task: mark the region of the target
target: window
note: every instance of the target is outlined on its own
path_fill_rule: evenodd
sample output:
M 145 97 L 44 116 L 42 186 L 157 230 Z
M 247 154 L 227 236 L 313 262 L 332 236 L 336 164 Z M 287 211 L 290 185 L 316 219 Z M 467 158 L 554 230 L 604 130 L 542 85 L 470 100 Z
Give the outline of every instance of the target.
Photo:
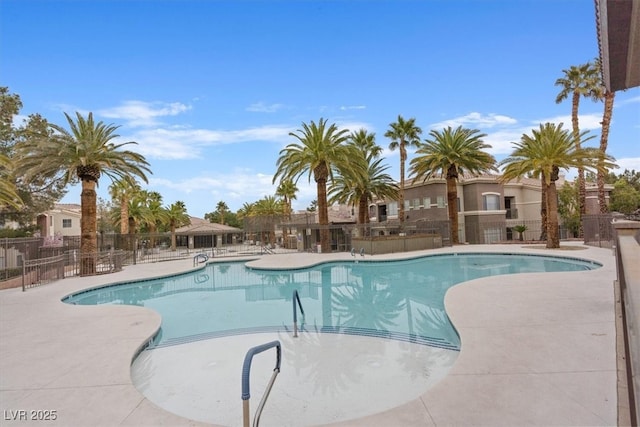
M 483 197 L 483 209 L 486 210 L 500 210 L 500 198 L 499 194 L 484 194 Z
M 429 209 L 431 206 L 431 198 L 429 197 L 425 197 L 423 200 L 424 207 L 425 209 Z
M 387 214 L 390 216 L 397 216 L 398 214 L 398 206 L 397 202 L 389 202 L 389 203 L 387 207 Z
M 444 198 L 443 196 L 437 196 L 437 207 L 439 208 L 443 208 L 445 207 L 445 203 Z
M 420 200 L 421 199 L 417 198 L 413 200 L 413 208 L 417 210 L 418 209 L 420 208 Z
M 405 210 L 410 210 L 411 208 L 411 201 L 409 200 L 405 200 L 404 202 L 404 206 Z
M 71 228 L 72 226 L 72 219 L 64 219 L 63 218 L 62 223 L 63 228 Z

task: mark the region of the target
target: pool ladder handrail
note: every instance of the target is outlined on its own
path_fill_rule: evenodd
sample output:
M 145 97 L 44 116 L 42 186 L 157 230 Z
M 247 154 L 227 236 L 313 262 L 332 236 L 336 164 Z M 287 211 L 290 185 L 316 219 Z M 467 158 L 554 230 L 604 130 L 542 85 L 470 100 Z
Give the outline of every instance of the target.
M 243 411 L 243 427 L 250 427 L 250 409 L 249 405 L 250 393 L 250 373 L 251 363 L 254 355 L 265 351 L 276 346 L 276 365 L 268 385 L 256 411 L 253 424 L 254 427 L 258 426 L 260 417 L 265 404 L 277 376 L 280 371 L 281 361 L 281 346 L 280 341 L 277 340 L 261 345 L 249 349 L 245 356 L 242 373 L 242 389 Z
M 193 259 L 193 266 L 195 267 L 198 263 L 202 263 L 207 262 L 209 258 L 208 255 L 207 255 L 203 253 L 199 253 L 195 255 Z M 198 259 L 202 258 L 202 260 L 201 261 Z
M 294 289 L 293 294 L 292 300 L 293 304 L 293 319 L 294 333 L 293 337 L 298 337 L 297 313 L 297 311 L 298 306 L 303 317 L 302 324 L 304 324 L 304 312 L 299 295 L 297 289 Z

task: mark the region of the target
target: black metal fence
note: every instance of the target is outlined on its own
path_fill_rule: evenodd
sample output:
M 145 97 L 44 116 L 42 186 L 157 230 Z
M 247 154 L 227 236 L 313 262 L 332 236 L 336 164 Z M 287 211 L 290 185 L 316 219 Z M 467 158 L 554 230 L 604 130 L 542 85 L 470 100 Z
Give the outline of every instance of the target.
M 592 246 L 611 248 L 614 246 L 615 235 L 615 231 L 612 225 L 615 217 L 611 214 L 597 214 L 595 215 L 587 215 L 583 216 L 584 243 L 587 245 Z M 624 219 L 624 215 L 618 218 Z
M 141 234 L 98 234 L 98 252 L 91 254 L 80 254 L 80 236 L 48 238 L 0 238 L 0 288 L 20 286 L 16 283 L 6 285 L 11 280 L 22 282 L 23 275 L 25 288 L 67 276 L 102 274 L 118 271 L 125 265 L 189 258 L 201 253 L 211 257 L 228 257 L 293 252 L 319 252 L 321 230 L 328 230 L 330 237 L 330 251 L 335 252 L 347 252 L 352 250 L 352 239 L 374 239 L 381 236 L 406 235 L 440 235 L 444 246 L 451 245 L 449 221 L 420 221 L 400 223 L 391 221 L 361 225 L 350 223 L 322 226 L 307 221 L 283 222 L 281 217 L 253 218 L 245 223 L 246 229 L 241 233 L 186 236 L 175 236 L 176 246 L 172 247 L 171 233 Z M 501 220 L 493 222 L 461 223 L 459 229 L 460 241 L 472 244 L 487 244 L 514 241 L 539 241 L 543 235 L 540 221 Z M 589 215 L 584 217 L 584 244 L 612 248 L 614 236 L 612 214 L 600 215 Z M 561 225 L 559 230 L 561 239 L 574 239 L 572 232 Z

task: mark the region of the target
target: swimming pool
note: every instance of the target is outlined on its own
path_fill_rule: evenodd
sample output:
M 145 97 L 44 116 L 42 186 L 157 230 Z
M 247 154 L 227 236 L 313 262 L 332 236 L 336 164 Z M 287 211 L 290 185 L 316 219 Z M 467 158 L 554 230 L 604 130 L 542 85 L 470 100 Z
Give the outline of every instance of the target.
M 177 414 L 193 419 L 227 425 L 239 424 L 239 368 L 232 368 L 231 359 L 240 361 L 248 348 L 276 337 L 283 342 L 283 370 L 276 387 L 282 386 L 282 396 L 274 389 L 261 423 L 269 425 L 301 425 L 306 418 L 317 424 L 355 418 L 397 406 L 418 396 L 444 376 L 455 360 L 460 342 L 444 311 L 444 293 L 454 284 L 490 275 L 530 272 L 587 270 L 600 266 L 591 262 L 564 258 L 499 254 L 452 254 L 389 262 L 333 262 L 306 269 L 286 271 L 261 271 L 248 269 L 241 263 L 212 264 L 197 273 L 92 290 L 71 296 L 65 301 L 77 304 L 128 304 L 146 306 L 158 311 L 163 319 L 161 334 L 132 365 L 133 382 L 151 401 Z M 306 314 L 306 324 L 299 339 L 291 339 L 292 297 L 293 288 L 299 291 Z M 329 395 L 336 401 L 349 400 L 349 411 L 316 404 L 319 395 Z M 281 380 L 287 372 L 297 379 L 293 385 Z M 238 393 L 228 392 L 237 383 Z M 272 366 L 261 371 L 270 372 Z

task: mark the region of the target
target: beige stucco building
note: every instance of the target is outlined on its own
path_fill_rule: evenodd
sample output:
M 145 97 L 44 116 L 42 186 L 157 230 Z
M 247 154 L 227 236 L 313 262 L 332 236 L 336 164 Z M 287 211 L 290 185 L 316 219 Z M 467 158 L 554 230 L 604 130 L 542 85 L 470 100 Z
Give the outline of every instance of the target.
M 37 216 L 37 223 L 42 237 L 67 236 L 79 236 L 81 233 L 81 206 L 78 204 L 55 204 L 54 208 Z
M 526 178 L 501 184 L 499 175 L 483 175 L 475 177 L 461 177 L 457 184 L 457 192 L 458 230 L 460 241 L 475 244 L 514 240 L 520 237 L 512 228 L 519 225 L 527 225 L 527 230 L 522 237 L 527 240 L 534 240 L 540 237 L 541 207 L 541 186 L 539 180 Z M 410 181 L 405 187 L 405 224 L 409 229 L 413 225 L 419 229 L 422 222 L 448 221 L 446 182 L 444 178 L 437 178 L 426 181 Z M 376 200 L 369 205 L 369 215 L 374 235 L 393 234 L 399 231 L 398 202 L 391 200 Z M 598 213 L 597 187 L 590 184 L 587 188 L 587 214 Z M 556 183 L 558 190 L 564 185 L 565 181 L 562 176 Z M 607 199 L 613 186 L 606 186 Z

